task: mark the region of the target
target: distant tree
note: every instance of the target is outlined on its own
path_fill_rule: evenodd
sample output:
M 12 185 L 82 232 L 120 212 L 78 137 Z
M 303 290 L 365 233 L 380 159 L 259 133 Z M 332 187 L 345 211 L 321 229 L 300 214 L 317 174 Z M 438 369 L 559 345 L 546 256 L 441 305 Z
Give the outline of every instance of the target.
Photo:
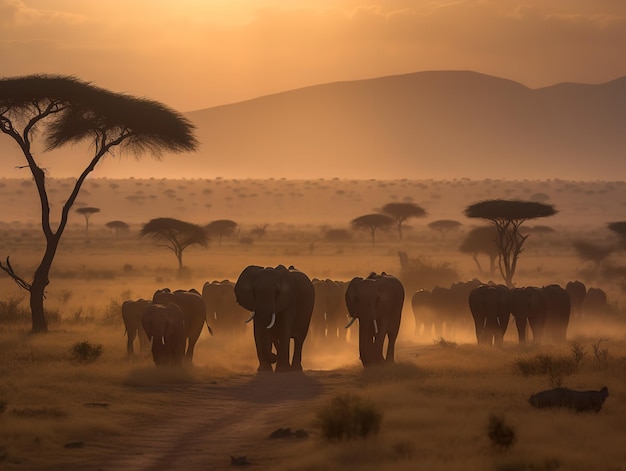
M 459 221 L 453 220 L 438 220 L 432 222 L 427 225 L 430 229 L 438 232 L 441 234 L 441 238 L 444 239 L 447 233 L 455 229 L 456 229 L 462 225 Z
M 328 229 L 325 234 L 324 238 L 327 242 L 336 243 L 344 243 L 351 242 L 353 238 L 351 233 L 345 229 Z
M 205 226 L 204 227 L 210 237 L 218 236 L 218 244 L 221 246 L 222 238 L 234 235 L 236 230 L 238 226 L 237 223 L 231 220 L 215 220 Z
M 483 269 L 479 262 L 478 257 L 481 253 L 488 256 L 490 261 L 489 268 L 489 272 L 492 276 L 495 271 L 495 263 L 499 255 L 499 251 L 496 242 L 498 236 L 498 232 L 494 226 L 481 226 L 473 229 L 466 235 L 459 248 L 460 252 L 472 255 L 475 262 L 480 273 L 484 273 Z
M 594 266 L 592 276 L 595 278 L 602 264 L 617 248 L 613 246 L 597 244 L 592 242 L 581 240 L 577 240 L 573 242 L 573 247 L 579 259 L 580 259 L 584 262 L 592 262 Z
M 550 196 L 547 194 L 542 192 L 538 192 L 533 194 L 529 197 L 529 201 L 541 203 L 546 203 L 550 200 Z
M 386 204 L 382 208 L 382 212 L 392 218 L 396 225 L 398 232 L 399 239 L 402 240 L 402 227 L 404 222 L 409 218 L 424 217 L 428 214 L 426 211 L 418 205 L 410 202 L 394 202 Z
M 266 236 L 266 230 L 268 226 L 266 223 L 265 225 L 261 226 L 257 226 L 250 231 L 250 234 L 258 239 L 260 239 Z
M 491 221 L 497 230 L 496 244 L 499 254 L 499 264 L 500 272 L 507 286 L 513 287 L 513 278 L 515 274 L 519 256 L 523 249 L 523 245 L 528 236 L 520 234 L 520 227 L 526 220 L 552 216 L 557 212 L 552 205 L 529 201 L 509 200 L 496 199 L 484 201 L 468 206 L 465 210 L 465 215 L 470 218 L 479 218 Z
M 74 204 L 85 180 L 103 158 L 117 149 L 138 155 L 146 151 L 158 156 L 162 151 L 177 152 L 195 150 L 197 144 L 191 123 L 181 115 L 157 102 L 121 94 L 116 94 L 71 77 L 38 75 L 0 79 L 0 131 L 12 138 L 17 143 L 25 158 L 27 167 L 31 172 L 40 202 L 42 231 L 46 241 L 45 251 L 33 276 L 32 282 L 28 282 L 14 271 L 8 257 L 0 266 L 20 287 L 29 291 L 32 320 L 32 332 L 48 332 L 44 309 L 45 290 L 49 283 L 49 275 L 61 237 L 66 227 L 70 210 Z M 45 172 L 31 152 L 31 144 L 36 136 L 41 136 L 48 150 L 59 148 L 69 143 L 88 141 L 93 153 L 86 167 L 75 181 L 70 193 L 62 207 L 55 230 L 51 224 L 50 205 L 46 187 Z
M 370 232 L 373 247 L 375 244 L 375 235 L 377 230 L 387 230 L 394 224 L 394 220 L 388 215 L 374 213 L 361 216 L 354 219 L 350 223 L 353 229 L 358 230 L 366 230 Z
M 75 212 L 84 216 L 85 218 L 86 225 L 85 230 L 85 240 L 88 240 L 89 220 L 90 216 L 94 214 L 100 212 L 100 209 L 95 207 L 83 207 L 75 209 Z
M 121 232 L 127 232 L 130 230 L 130 226 L 126 223 L 122 221 L 118 220 L 114 220 L 106 223 L 105 226 L 110 229 L 114 230 L 116 238 L 119 234 Z
M 173 251 L 178 261 L 179 270 L 183 270 L 183 253 L 185 249 L 191 245 L 199 245 L 203 247 L 208 247 L 209 241 L 209 237 L 204 228 L 198 225 L 172 218 L 157 218 L 150 221 L 144 225 L 139 234 L 142 237 L 148 236 L 157 241 L 162 241 L 166 243 L 158 245 Z
M 626 221 L 620 221 L 616 222 L 612 222 L 607 224 L 608 228 L 615 233 L 620 236 L 621 242 L 623 246 L 626 246 Z

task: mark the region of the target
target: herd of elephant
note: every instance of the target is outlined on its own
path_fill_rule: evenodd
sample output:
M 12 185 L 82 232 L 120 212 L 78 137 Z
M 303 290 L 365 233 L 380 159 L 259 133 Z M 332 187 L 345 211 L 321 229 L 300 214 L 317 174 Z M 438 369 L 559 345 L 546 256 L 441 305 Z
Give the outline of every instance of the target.
M 195 345 L 205 325 L 210 333 L 222 336 L 242 336 L 246 330 L 246 324 L 252 322 L 259 371 L 302 371 L 302 348 L 306 338 L 315 345 L 336 345 L 347 340 L 347 330 L 358 319 L 358 343 L 360 360 L 364 366 L 394 361 L 395 344 L 399 332 L 405 295 L 404 287 L 398 278 L 384 273 L 354 278 L 348 282 L 311 279 L 303 272 L 293 267 L 265 267 L 250 265 L 242 271 L 236 283 L 225 280 L 205 283 L 201 294 L 194 289 L 173 291 L 162 289 L 155 292 L 151 300 L 141 299 L 123 302 L 122 314 L 128 336 L 127 351 L 132 355 L 134 340 L 138 337 L 142 349 L 150 348 L 155 365 L 178 365 L 192 362 Z M 478 344 L 501 345 L 511 315 L 515 316 L 520 342 L 525 341 L 527 324 L 537 344 L 547 337 L 553 341 L 564 341 L 571 309 L 579 301 L 564 289 L 554 285 L 542 288 L 509 289 L 500 285 L 484 285 L 476 280 L 430 291 L 420 290 L 412 295 L 412 305 L 417 332 L 423 325 L 425 331 L 434 327 L 436 336 L 445 324 L 447 335 L 454 335 L 455 325 L 467 316 L 468 306 L 473 318 Z M 385 340 L 388 348 L 383 356 Z

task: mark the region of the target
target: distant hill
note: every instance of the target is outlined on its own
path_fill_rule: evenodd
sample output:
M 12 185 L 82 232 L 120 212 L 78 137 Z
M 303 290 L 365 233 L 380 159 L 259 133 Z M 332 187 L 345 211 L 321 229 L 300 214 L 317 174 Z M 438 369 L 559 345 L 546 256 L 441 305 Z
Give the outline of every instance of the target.
M 626 177 L 626 77 L 595 85 L 566 83 L 539 89 L 531 89 L 512 81 L 468 71 L 433 71 L 314 86 L 275 94 L 243 102 L 186 113 L 197 126 L 197 135 L 202 144 L 198 154 L 164 158 L 160 163 L 150 159 L 104 162 L 96 176 L 177 177 L 280 178 L 313 178 L 324 177 L 389 179 L 398 178 L 467 178 L 535 179 L 558 178 L 574 180 L 618 180 Z M 0 153 L 6 146 L 7 137 L 0 139 Z

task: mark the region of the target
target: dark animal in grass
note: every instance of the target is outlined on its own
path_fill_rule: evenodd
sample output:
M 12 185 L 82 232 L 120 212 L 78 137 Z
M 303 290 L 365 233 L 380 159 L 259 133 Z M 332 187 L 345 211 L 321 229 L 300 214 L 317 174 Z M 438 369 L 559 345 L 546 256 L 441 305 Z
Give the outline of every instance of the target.
M 599 412 L 605 400 L 609 395 L 607 386 L 597 391 L 592 390 L 588 391 L 578 391 L 565 388 L 557 388 L 540 392 L 530 396 L 529 402 L 532 406 L 537 408 L 560 407 L 564 407 L 573 409 L 577 412 L 592 411 Z

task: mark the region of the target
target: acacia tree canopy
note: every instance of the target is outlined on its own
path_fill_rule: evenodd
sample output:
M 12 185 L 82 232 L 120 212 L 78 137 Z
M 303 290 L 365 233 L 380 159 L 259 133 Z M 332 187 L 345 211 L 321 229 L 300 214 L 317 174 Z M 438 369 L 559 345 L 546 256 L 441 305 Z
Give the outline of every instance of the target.
M 394 224 L 394 220 L 390 217 L 386 215 L 377 213 L 372 213 L 355 218 L 350 223 L 351 227 L 356 230 L 369 230 L 371 237 L 372 245 L 375 245 L 375 234 L 377 230 L 387 230 Z
M 183 267 L 183 253 L 186 248 L 191 245 L 199 245 L 203 247 L 208 247 L 209 241 L 209 237 L 205 229 L 198 225 L 172 218 L 157 218 L 151 220 L 143 226 L 139 234 L 142 237 L 148 236 L 155 240 L 165 242 L 161 246 L 173 251 L 178 261 L 180 271 Z
M 414 217 L 424 217 L 428 214 L 423 208 L 416 204 L 409 202 L 394 202 L 383 205 L 382 212 L 391 217 L 395 221 L 398 231 L 399 239 L 402 240 L 402 224 L 408 219 Z
M 7 256 L 6 262 L 0 266 L 19 286 L 29 291 L 33 332 L 47 332 L 47 326 L 43 304 L 50 271 L 62 235 L 66 227 L 70 211 L 85 180 L 104 156 L 118 148 L 136 154 L 148 151 L 158 157 L 163 151 L 178 152 L 195 150 L 197 145 L 193 125 L 180 114 L 157 102 L 108 91 L 73 77 L 48 75 L 33 75 L 29 76 L 0 79 L 0 131 L 13 139 L 21 149 L 34 180 L 40 203 L 42 231 L 46 241 L 46 249 L 30 283 L 14 271 Z M 61 209 L 57 227 L 51 227 L 50 206 L 45 183 L 45 174 L 31 151 L 31 144 L 36 137 L 41 137 L 48 150 L 85 140 L 89 142 L 92 154 L 85 168 L 77 178 L 74 186 Z

